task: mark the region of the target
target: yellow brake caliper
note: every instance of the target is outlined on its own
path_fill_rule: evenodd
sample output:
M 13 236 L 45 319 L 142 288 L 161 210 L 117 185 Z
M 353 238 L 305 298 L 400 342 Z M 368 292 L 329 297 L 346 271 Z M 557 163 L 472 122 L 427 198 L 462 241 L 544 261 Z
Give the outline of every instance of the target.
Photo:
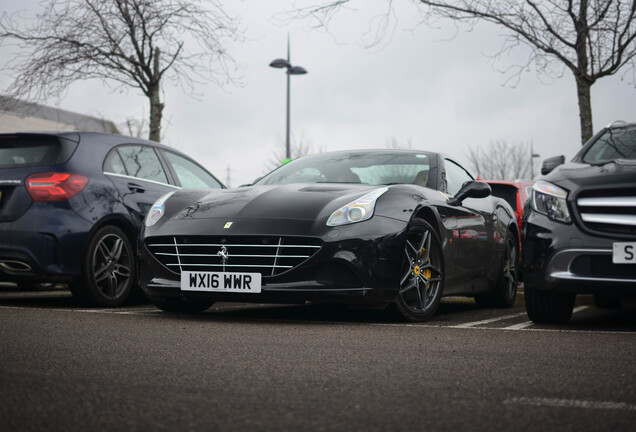
M 426 269 L 422 269 L 419 265 L 419 261 L 418 264 L 415 265 L 413 269 L 413 273 L 418 277 L 420 273 L 423 273 L 424 277 L 428 279 L 430 279 L 432 275 L 432 271 L 428 268 Z M 425 248 L 423 248 L 421 254 L 425 253 Z M 430 257 L 428 261 L 430 264 Z M 428 289 L 428 285 L 427 283 L 427 287 Z

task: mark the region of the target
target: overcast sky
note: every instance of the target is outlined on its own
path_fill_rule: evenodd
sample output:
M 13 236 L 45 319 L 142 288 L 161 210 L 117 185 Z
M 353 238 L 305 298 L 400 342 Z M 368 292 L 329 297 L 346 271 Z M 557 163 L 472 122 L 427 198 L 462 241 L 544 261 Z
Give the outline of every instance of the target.
M 264 173 L 268 162 L 285 139 L 285 77 L 284 71 L 268 67 L 270 60 L 286 56 L 287 33 L 291 38 L 291 63 L 304 67 L 309 74 L 291 78 L 291 134 L 312 143 L 314 148 L 326 151 L 359 148 L 385 148 L 392 139 L 419 149 L 448 153 L 470 168 L 466 155 L 469 147 L 487 147 L 492 140 L 504 140 L 510 143 L 531 142 L 541 159 L 564 153 L 569 159 L 581 146 L 575 83 L 569 71 L 558 81 L 545 83 L 531 71 L 524 74 L 516 85 L 506 82 L 506 76 L 498 71 L 517 63 L 513 57 L 494 64 L 488 58 L 501 46 L 500 29 L 483 23 L 470 33 L 447 24 L 436 29 L 417 24 L 417 8 L 412 0 L 394 0 L 398 23 L 395 30 L 379 47 L 366 48 L 364 38 L 372 18 L 386 7 L 386 0 L 368 0 L 351 2 L 361 10 L 337 14 L 329 32 L 312 29 L 307 20 L 281 24 L 274 16 L 296 4 L 314 3 L 318 0 L 245 0 L 225 2 L 228 12 L 240 16 L 248 41 L 227 46 L 230 53 L 242 67 L 237 73 L 244 84 L 221 88 L 212 84 L 199 87 L 200 98 L 193 98 L 170 84 L 164 86 L 163 142 L 193 156 L 223 181 L 233 186 L 250 182 Z M 86 81 L 74 84 L 62 99 L 43 102 L 62 109 L 105 118 L 121 124 L 126 119 L 147 117 L 148 102 L 138 91 L 114 92 L 99 81 Z M 636 90 L 629 78 L 618 75 L 600 80 L 592 89 L 594 131 L 615 120 L 636 121 Z M 38 10 L 37 0 L 3 0 L 0 11 Z M 0 69 L 0 87 L 5 89 L 11 80 L 6 71 Z M 11 56 L 11 49 L 0 48 L 2 64 Z M 516 52 L 516 59 L 522 58 L 524 53 Z

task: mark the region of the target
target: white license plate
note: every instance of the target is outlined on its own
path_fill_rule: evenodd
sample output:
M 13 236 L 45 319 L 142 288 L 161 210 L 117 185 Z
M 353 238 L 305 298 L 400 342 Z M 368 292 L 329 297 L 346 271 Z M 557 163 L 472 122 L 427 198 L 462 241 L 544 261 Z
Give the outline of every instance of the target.
M 227 292 L 248 293 L 261 293 L 261 273 L 255 273 L 212 272 L 197 272 L 183 271 L 181 274 L 181 291 Z
M 636 242 L 617 242 L 613 244 L 613 264 L 636 264 Z

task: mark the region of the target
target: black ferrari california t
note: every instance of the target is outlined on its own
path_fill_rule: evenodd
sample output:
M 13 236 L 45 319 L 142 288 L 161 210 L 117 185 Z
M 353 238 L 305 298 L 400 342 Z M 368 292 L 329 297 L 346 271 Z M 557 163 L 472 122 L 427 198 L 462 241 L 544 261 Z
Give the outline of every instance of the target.
M 412 321 L 426 320 L 434 314 L 442 296 L 473 296 L 480 305 L 511 307 L 516 297 L 519 239 L 517 223 L 511 208 L 504 200 L 490 195 L 490 186 L 475 179 L 455 161 L 441 154 L 411 150 L 367 150 L 332 152 L 302 157 L 280 167 L 248 186 L 229 190 L 183 189 L 160 197 L 147 215 L 141 237 L 139 271 L 140 285 L 157 308 L 171 312 L 202 312 L 217 301 L 293 303 L 316 302 L 344 303 L 379 307 L 388 305 L 402 317 Z

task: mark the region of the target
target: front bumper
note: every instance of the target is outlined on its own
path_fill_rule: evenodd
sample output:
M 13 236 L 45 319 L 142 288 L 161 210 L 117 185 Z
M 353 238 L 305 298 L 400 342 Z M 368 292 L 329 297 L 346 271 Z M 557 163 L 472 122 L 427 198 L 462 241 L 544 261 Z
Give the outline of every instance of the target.
M 322 247 L 313 256 L 294 268 L 273 276 L 263 274 L 261 293 L 253 294 L 181 291 L 179 269 L 169 269 L 153 256 L 145 242 L 139 245 L 139 284 L 150 299 L 160 300 L 171 297 L 186 297 L 190 299 L 208 299 L 218 301 L 296 303 L 308 301 L 356 304 L 375 304 L 392 302 L 397 294 L 403 262 L 406 222 L 377 216 L 368 221 L 336 228 L 325 228 L 314 236 L 321 241 Z M 267 231 L 267 235 L 289 236 L 299 235 L 299 227 L 292 221 L 276 225 L 276 229 Z M 178 229 L 193 232 L 197 229 L 195 221 L 191 228 L 183 228 L 187 222 L 181 222 Z M 167 229 L 153 231 L 148 238 L 154 235 L 166 235 Z M 256 235 L 253 233 L 241 233 L 242 235 Z M 260 225 L 254 221 L 253 226 Z
M 565 224 L 553 221 L 544 216 L 533 211 L 527 211 L 523 225 L 524 244 L 523 255 L 523 265 L 524 283 L 527 288 L 541 290 L 555 290 L 563 292 L 617 295 L 636 295 L 636 264 L 612 264 L 613 242 L 623 242 L 629 240 L 591 235 L 581 230 L 575 223 Z

